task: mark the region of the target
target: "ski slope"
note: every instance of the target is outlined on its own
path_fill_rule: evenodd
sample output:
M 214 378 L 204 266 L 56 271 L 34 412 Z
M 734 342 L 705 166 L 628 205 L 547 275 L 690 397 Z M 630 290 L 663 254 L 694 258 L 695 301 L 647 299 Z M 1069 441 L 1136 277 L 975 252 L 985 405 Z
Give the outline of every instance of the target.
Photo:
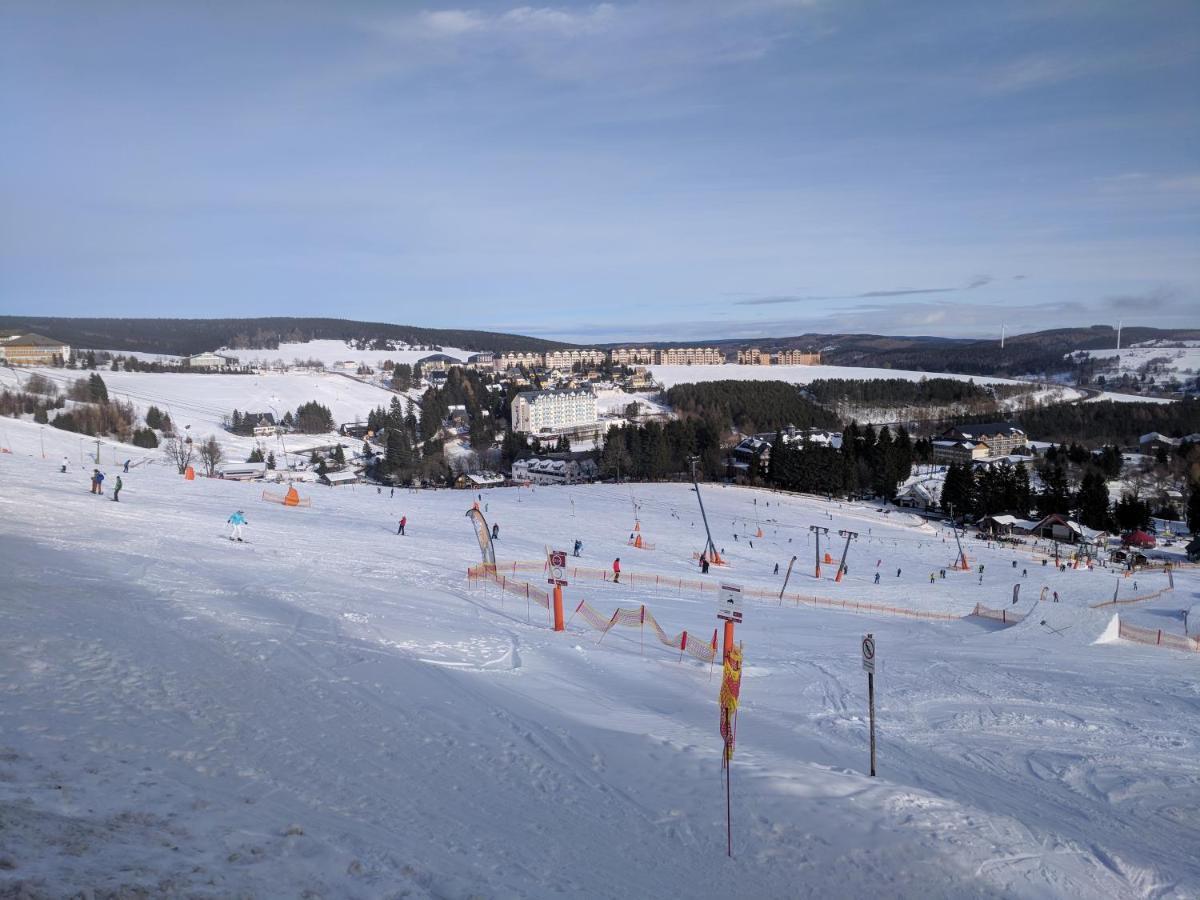
M 13 453 L 0 453 L 0 566 L 5 584 L 0 654 L 0 894 L 62 896 L 83 892 L 194 896 L 485 897 L 1196 897 L 1200 882 L 1200 656 L 1101 640 L 1112 613 L 1087 607 L 1113 595 L 1113 572 L 1056 571 L 1022 555 L 969 542 L 966 552 L 985 574 L 953 572 L 930 587 L 928 575 L 954 558 L 953 539 L 908 514 L 737 488 L 703 487 L 710 522 L 733 567 L 714 575 L 748 587 L 780 588 L 773 564 L 799 556 L 787 591 L 949 613 L 1007 604 L 1020 580 L 1022 625 L 1006 629 L 980 619 L 928 622 L 750 600 L 738 634 L 747 654 L 732 785 L 733 860 L 726 857 L 716 695 L 720 674 L 627 628 L 600 637 L 575 618 L 564 635 L 549 631 L 542 608 L 492 587 L 468 587 L 463 572 L 479 558 L 463 492 L 311 488 L 311 509 L 261 503 L 259 485 L 201 479 L 188 483 L 160 464 L 129 472 L 120 504 L 88 494 L 86 465 L 59 472 L 59 456 L 75 453 L 76 436 L 2 419 Z M 502 563 L 583 539 L 583 563 L 606 568 L 619 554 L 626 574 L 698 577 L 690 554 L 703 544 L 694 494 L 683 484 L 492 490 L 482 495 Z M 565 589 L 568 610 L 585 598 L 600 610 L 646 605 L 666 628 L 708 638 L 716 624 L 713 594 L 577 579 Z M 845 582 L 813 578 L 809 525 L 858 531 Z M 866 777 L 866 688 L 857 643 L 867 630 L 878 638 L 879 778 Z M 1198 599 L 1196 570 L 1186 570 L 1155 609 L 1185 609 Z M 248 545 L 226 540 L 224 520 L 239 507 L 248 513 Z M 653 552 L 627 547 L 634 509 Z M 1061 592 L 1062 604 L 1037 603 L 1041 585 Z
M 377 406 L 388 407 L 396 393 L 344 374 L 320 372 L 266 372 L 248 375 L 236 375 L 118 372 L 99 370 L 111 398 L 130 402 L 141 417 L 152 404 L 169 414 L 177 430 L 187 432 L 198 440 L 213 434 L 231 454 L 247 453 L 260 442 L 252 437 L 238 437 L 225 431 L 221 422 L 236 408 L 243 412 L 273 413 L 277 421 L 303 404 L 314 400 L 329 408 L 336 424 L 365 420 L 369 412 Z M 50 368 L 18 369 L 0 369 L 0 388 L 14 388 L 32 372 L 38 372 L 55 382 L 63 394 L 75 379 L 88 376 L 90 371 Z M 329 443 L 330 435 L 287 435 L 286 447 L 298 453 L 309 447 Z M 408 393 L 419 400 L 420 390 Z M 267 442 L 275 448 L 275 438 Z M 409 396 L 400 394 L 403 403 Z

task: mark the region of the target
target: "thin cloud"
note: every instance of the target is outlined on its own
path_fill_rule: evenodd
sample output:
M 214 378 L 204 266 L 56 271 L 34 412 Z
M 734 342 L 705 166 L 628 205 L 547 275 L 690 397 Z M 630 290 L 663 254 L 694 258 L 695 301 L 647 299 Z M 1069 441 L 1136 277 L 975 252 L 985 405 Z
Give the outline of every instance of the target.
M 856 294 L 842 295 L 801 296 L 797 295 L 773 295 L 736 301 L 736 305 L 750 306 L 773 305 L 814 301 L 843 300 L 860 300 L 960 292 L 974 290 L 989 284 L 994 280 L 991 276 L 976 276 L 960 287 L 940 287 L 907 289 L 890 289 L 869 291 Z

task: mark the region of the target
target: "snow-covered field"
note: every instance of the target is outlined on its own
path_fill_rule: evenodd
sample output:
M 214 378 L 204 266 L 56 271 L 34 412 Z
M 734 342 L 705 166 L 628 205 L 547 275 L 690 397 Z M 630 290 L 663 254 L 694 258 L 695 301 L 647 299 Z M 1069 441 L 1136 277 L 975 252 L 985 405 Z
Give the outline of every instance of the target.
M 1092 402 L 1107 401 L 1120 402 L 1157 403 L 1161 404 L 1174 402 L 1167 398 L 1160 398 L 1110 392 L 1103 392 L 1090 397 L 1084 402 Z
M 1120 349 L 1115 348 L 1080 351 L 1075 355 L 1104 361 L 1113 367 L 1104 374 L 1139 376 L 1146 364 L 1154 363 L 1149 372 L 1152 383 L 1159 384 L 1176 379 L 1181 382 L 1192 380 L 1200 370 L 1200 346 L 1196 346 L 1196 342 L 1181 342 L 1188 346 L 1158 346 L 1151 342 Z
M 223 430 L 221 421 L 235 409 L 245 412 L 271 412 L 278 422 L 286 412 L 314 400 L 329 408 L 336 424 L 365 420 L 368 413 L 377 406 L 388 407 L 395 393 L 357 379 L 336 373 L 272 372 L 248 375 L 174 374 L 100 371 L 111 398 L 129 401 L 142 417 L 152 404 L 169 414 L 177 429 L 191 434 L 197 440 L 212 434 L 233 453 L 249 452 L 257 442 L 254 438 L 234 436 Z M 0 387 L 14 387 L 34 370 L 56 382 L 64 394 L 70 382 L 91 372 L 46 368 L 27 370 L 0 369 Z M 307 447 L 330 442 L 328 436 L 290 435 L 286 438 L 287 449 L 298 452 Z
M 1029 386 L 1029 382 L 990 376 L 979 376 L 894 369 L 826 365 L 806 366 L 761 366 L 738 364 L 720 365 L 659 365 L 650 367 L 653 377 L 667 389 L 676 384 L 723 380 L 764 380 L 781 381 L 794 384 L 806 384 L 817 379 L 900 379 L 912 381 L 935 378 L 945 378 L 963 381 L 974 381 L 981 384 L 1020 384 Z M 1077 399 L 1083 393 L 1064 387 L 1061 400 Z
M 280 359 L 288 366 L 296 360 L 306 361 L 314 358 L 329 367 L 342 362 L 365 363 L 374 367 L 390 360 L 398 364 L 404 363 L 413 364 L 422 358 L 438 352 L 464 361 L 476 351 L 448 347 L 438 350 L 418 350 L 412 349 L 390 350 L 359 350 L 343 341 L 333 340 L 319 340 L 299 343 L 281 343 L 277 349 L 224 349 L 217 351 L 237 357 L 242 364 L 262 363 L 267 366 Z
M 0 454 L 0 543 L 4 620 L 0 635 L 0 895 L 47 896 L 638 897 L 1197 897 L 1200 885 L 1200 656 L 1122 642 L 1097 644 L 1112 615 L 1086 605 L 1110 597 L 1116 580 L 1110 570 L 1057 572 L 1022 553 L 969 544 L 967 553 L 987 570 L 927 579 L 953 558 L 953 540 L 906 514 L 743 489 L 704 486 L 705 508 L 733 568 L 709 577 L 777 589 L 773 566 L 799 556 L 789 591 L 951 613 L 1007 604 L 1018 581 L 1025 622 L 1007 630 L 976 620 L 929 622 L 751 600 L 738 633 L 747 654 L 732 785 L 733 860 L 726 858 L 716 696 L 720 674 L 627 628 L 599 637 L 577 618 L 559 635 L 521 598 L 467 585 L 463 571 L 479 558 L 463 492 L 377 493 L 371 488 L 311 489 L 311 509 L 261 503 L 261 486 L 214 480 L 184 481 L 160 464 L 133 470 L 118 504 L 88 494 L 86 464 L 60 474 L 58 459 L 78 438 L 45 428 L 45 460 L 35 424 L 3 420 L 14 454 Z M 541 558 L 545 547 L 584 540 L 583 563 L 605 567 L 619 554 L 625 572 L 697 577 L 690 555 L 702 545 L 694 495 L 684 484 L 494 490 L 481 495 L 501 560 Z M 574 579 L 565 591 L 568 611 L 584 598 L 602 611 L 645 604 L 666 629 L 708 638 L 715 625 L 713 594 Z M 844 583 L 812 578 L 809 524 L 859 531 Z M 867 777 L 866 695 L 858 644 L 866 630 L 878 638 L 879 778 Z M 1196 603 L 1200 576 L 1184 569 L 1174 593 L 1138 612 L 1178 630 L 1177 612 Z M 229 543 L 223 522 L 238 507 L 247 510 L 249 544 Z M 627 547 L 635 501 L 652 552 Z M 1038 603 L 1043 584 L 1063 595 L 1062 604 Z M 1140 575 L 1141 590 L 1163 587 L 1164 575 Z

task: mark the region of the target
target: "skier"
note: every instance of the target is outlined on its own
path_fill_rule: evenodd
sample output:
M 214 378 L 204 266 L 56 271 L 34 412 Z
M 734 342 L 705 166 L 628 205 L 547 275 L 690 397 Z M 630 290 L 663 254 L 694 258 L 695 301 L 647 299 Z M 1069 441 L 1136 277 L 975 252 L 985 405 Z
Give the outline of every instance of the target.
M 620 573 L 620 561 L 619 557 L 614 559 L 612 566 L 612 569 L 614 577 L 613 579 L 614 583 L 619 583 Z
M 119 494 L 123 486 L 122 476 L 118 475 L 116 481 L 112 498 L 114 502 L 119 502 Z
M 394 486 L 390 488 L 389 497 L 390 498 L 394 498 Z
M 406 516 L 402 516 L 398 523 L 398 528 L 397 535 L 405 535 L 405 531 L 407 522 Z
M 103 486 L 104 474 L 97 469 L 94 476 L 96 490 L 96 494 L 103 495 Z
M 897 570 L 896 577 L 898 577 L 898 579 L 901 575 L 901 570 L 899 567 Z
M 243 542 L 242 531 L 247 522 L 243 511 L 239 509 L 232 515 L 231 515 L 227 521 L 230 526 L 230 531 L 229 540 L 234 541 Z
M 498 540 L 499 530 L 498 523 L 494 523 L 492 527 L 491 537 L 493 541 Z
M 710 564 L 706 555 L 702 553 L 700 560 L 700 565 L 702 574 L 708 574 L 709 570 Z
M 579 539 L 575 539 L 574 543 L 573 552 L 573 557 L 579 557 L 581 551 L 582 545 L 582 541 Z
M 124 463 L 124 473 L 129 473 L 130 461 L 128 458 Z
M 1053 602 L 1057 603 L 1058 601 L 1059 603 L 1059 595 L 1057 591 L 1053 591 Z
M 879 584 L 880 578 L 880 573 L 877 571 L 874 576 L 874 582 L 875 584 Z
M 69 459 L 64 455 L 62 462 L 61 472 L 66 473 L 68 469 L 69 463 Z
M 1027 568 L 1023 568 L 1022 573 L 1022 577 L 1028 577 L 1028 575 Z
M 774 575 L 778 575 L 779 571 L 779 564 L 777 561 L 774 566 L 773 576 Z
M 931 572 L 929 577 L 929 581 L 931 584 L 936 582 L 935 581 L 935 573 Z

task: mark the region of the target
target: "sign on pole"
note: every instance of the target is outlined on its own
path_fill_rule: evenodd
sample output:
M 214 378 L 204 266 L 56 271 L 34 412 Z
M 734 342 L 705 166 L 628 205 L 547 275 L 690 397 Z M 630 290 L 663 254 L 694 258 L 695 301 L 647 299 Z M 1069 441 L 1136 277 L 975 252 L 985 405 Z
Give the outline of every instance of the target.
M 742 587 L 733 585 L 721 584 L 718 596 L 719 602 L 718 617 L 727 621 L 738 623 L 743 622 L 742 607 Z
M 548 583 L 560 586 L 566 586 L 568 583 L 565 578 L 565 572 L 567 556 L 566 552 L 562 550 L 555 550 L 550 552 L 549 557 L 549 572 Z
M 875 670 L 875 642 L 873 636 L 869 634 L 862 639 L 862 668 L 870 674 L 874 674 Z

